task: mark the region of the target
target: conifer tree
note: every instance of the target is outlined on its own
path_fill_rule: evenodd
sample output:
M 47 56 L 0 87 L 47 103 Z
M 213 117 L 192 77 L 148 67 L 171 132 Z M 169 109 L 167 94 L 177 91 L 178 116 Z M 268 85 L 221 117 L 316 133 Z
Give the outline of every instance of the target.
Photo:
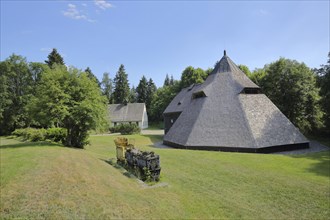
M 153 96 L 157 89 L 156 85 L 155 84 L 151 78 L 150 78 L 147 84 L 147 96 L 146 103 L 147 111 L 150 106 Z
M 101 81 L 101 86 L 102 94 L 105 95 L 108 101 L 108 104 L 114 103 L 112 102 L 113 100 L 112 94 L 113 92 L 113 87 L 111 78 L 109 77 L 109 73 L 105 72 L 103 75 L 102 82 Z
M 172 74 L 169 82 L 170 85 L 174 85 L 174 79 Z
M 56 48 L 53 48 L 52 52 L 48 55 L 48 60 L 45 61 L 46 64 L 48 64 L 48 66 L 52 68 L 54 64 L 63 65 L 65 64 L 63 59 L 61 55 L 58 53 Z
M 140 81 L 136 89 L 137 95 L 137 102 L 140 103 L 146 103 L 148 94 L 148 85 L 147 80 L 145 76 L 143 76 Z
M 163 86 L 169 86 L 170 84 L 170 80 L 168 74 L 166 74 L 166 75 Z
M 126 104 L 129 102 L 129 98 L 130 90 L 128 80 L 128 76 L 125 71 L 124 65 L 122 64 L 121 64 L 117 73 L 114 79 L 114 83 L 115 87 L 113 95 L 113 99 L 115 104 Z
M 88 66 L 84 72 L 87 74 L 87 77 L 96 82 L 99 87 L 100 87 L 101 84 L 97 77 L 94 75 L 89 67 Z
M 137 101 L 137 94 L 135 86 L 133 86 L 130 91 L 129 102 L 132 103 L 136 103 Z

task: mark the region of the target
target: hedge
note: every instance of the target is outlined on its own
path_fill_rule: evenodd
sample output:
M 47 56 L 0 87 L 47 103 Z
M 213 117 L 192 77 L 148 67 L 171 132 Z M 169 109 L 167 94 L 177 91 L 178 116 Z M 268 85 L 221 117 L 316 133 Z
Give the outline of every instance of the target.
M 141 130 L 140 127 L 135 124 L 119 124 L 119 125 L 112 127 L 109 128 L 110 132 L 113 133 L 120 133 L 124 135 L 136 134 L 140 133 Z

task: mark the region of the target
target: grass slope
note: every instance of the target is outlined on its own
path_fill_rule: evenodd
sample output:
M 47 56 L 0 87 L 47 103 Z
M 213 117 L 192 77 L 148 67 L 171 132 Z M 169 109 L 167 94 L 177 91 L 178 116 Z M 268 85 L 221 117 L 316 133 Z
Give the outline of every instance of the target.
M 290 218 L 299 219 L 329 219 L 330 215 L 330 157 L 329 152 L 318 153 L 295 156 L 231 153 L 152 148 L 152 143 L 160 140 L 161 136 L 147 136 L 133 135 L 127 137 L 135 139 L 135 145 L 144 150 L 153 150 L 160 155 L 162 168 L 161 181 L 168 183 L 168 187 L 150 188 L 144 188 L 134 179 L 123 175 L 121 170 L 110 165 L 103 160 L 115 158 L 114 136 L 91 136 L 91 145 L 84 150 L 72 149 L 46 143 L 24 143 L 13 139 L 1 138 L 1 181 L 0 210 L 1 218 L 54 218 L 58 219 L 87 218 L 131 218 L 197 218 L 201 219 L 218 218 L 267 218 L 286 219 Z

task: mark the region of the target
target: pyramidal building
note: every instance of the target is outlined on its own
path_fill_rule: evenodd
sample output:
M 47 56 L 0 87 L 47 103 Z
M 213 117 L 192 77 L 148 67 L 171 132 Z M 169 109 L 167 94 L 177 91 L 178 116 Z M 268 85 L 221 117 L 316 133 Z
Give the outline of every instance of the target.
M 164 112 L 165 133 L 163 143 L 176 148 L 207 150 L 247 152 L 265 153 L 298 149 L 309 147 L 309 142 L 303 135 L 288 119 L 271 101 L 266 95 L 262 94 L 260 87 L 251 81 L 236 65 L 226 54 L 224 50 L 224 55 L 215 67 L 203 84 L 194 84 L 187 88 L 182 89 L 167 107 Z

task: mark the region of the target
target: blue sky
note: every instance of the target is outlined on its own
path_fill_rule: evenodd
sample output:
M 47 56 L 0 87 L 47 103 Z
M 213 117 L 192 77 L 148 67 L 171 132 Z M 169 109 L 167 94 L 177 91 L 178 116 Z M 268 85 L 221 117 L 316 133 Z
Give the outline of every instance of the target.
M 200 67 L 204 69 L 211 67 L 222 57 L 224 48 L 232 60 L 237 64 L 247 65 L 251 70 L 261 67 L 282 57 L 293 59 L 306 63 L 310 67 L 318 67 L 327 62 L 327 55 L 330 50 L 329 41 L 329 1 L 221 1 L 107 1 L 103 0 L 93 1 L 1 1 L 1 62 L 13 53 L 26 57 L 28 61 L 39 62 L 46 60 L 51 48 L 57 48 L 67 65 L 72 65 L 80 69 L 84 69 L 88 66 L 100 80 L 104 72 L 109 72 L 112 79 L 120 65 L 124 64 L 129 77 L 130 84 L 136 86 L 143 75 L 154 80 L 157 86 L 162 86 L 166 74 L 173 75 L 175 79 L 179 79 L 184 68 L 188 66 Z

